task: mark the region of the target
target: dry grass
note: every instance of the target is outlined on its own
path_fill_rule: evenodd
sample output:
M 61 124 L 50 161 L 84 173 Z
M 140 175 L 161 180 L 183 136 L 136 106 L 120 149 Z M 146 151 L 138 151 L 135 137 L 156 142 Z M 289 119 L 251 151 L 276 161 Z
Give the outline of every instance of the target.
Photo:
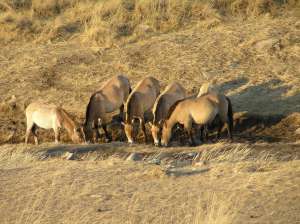
M 279 8 L 294 8 L 298 3 L 298 1 L 292 1 L 258 0 L 254 1 L 236 0 L 216 0 L 212 1 L 202 0 L 183 0 L 164 1 L 160 0 L 122 0 L 110 1 L 104 0 L 100 1 L 88 0 L 50 0 L 46 1 L 38 0 L 7 0 L 0 4 L 3 12 L 0 19 L 1 28 L 0 33 L 0 41 L 7 42 L 14 40 L 24 40 L 32 39 L 38 41 L 49 41 L 66 40 L 78 38 L 84 42 L 94 42 L 98 44 L 109 44 L 116 41 L 122 40 L 131 41 L 143 38 L 154 32 L 165 32 L 175 30 L 199 20 L 211 19 L 212 18 L 220 20 L 224 16 L 229 15 L 250 17 L 257 16 L 268 13 L 272 15 L 276 15 L 280 12 Z
M 192 167 L 178 168 L 178 173 L 181 169 L 194 171 L 176 176 L 170 176 L 163 172 L 163 167 L 140 162 L 130 163 L 111 157 L 105 160 L 97 161 L 67 161 L 57 158 L 40 161 L 36 159 L 29 161 L 16 160 L 16 156 L 7 157 L 0 161 L 0 186 L 2 190 L 1 199 L 4 203 L 0 204 L 0 223 L 85 223 L 153 223 L 205 223 L 209 224 L 230 223 L 244 223 L 255 219 L 257 223 L 273 222 L 284 223 L 294 223 L 299 217 L 299 198 L 297 198 L 297 184 L 299 180 L 299 160 L 287 160 L 282 157 L 282 161 L 278 162 L 270 157 L 266 159 L 265 152 L 260 152 L 256 146 L 237 145 L 228 150 L 230 146 L 218 146 L 219 150 L 215 145 L 207 148 L 206 156 L 211 152 L 214 156 L 218 150 L 220 161 L 209 155 L 208 168 L 205 172 L 196 172 L 198 168 Z M 11 150 L 20 157 L 34 152 L 21 146 Z M 9 145 L 1 146 L 1 158 L 10 153 Z M 257 170 L 251 168 L 257 164 L 261 164 L 263 169 Z M 249 151 L 253 153 L 249 158 Z

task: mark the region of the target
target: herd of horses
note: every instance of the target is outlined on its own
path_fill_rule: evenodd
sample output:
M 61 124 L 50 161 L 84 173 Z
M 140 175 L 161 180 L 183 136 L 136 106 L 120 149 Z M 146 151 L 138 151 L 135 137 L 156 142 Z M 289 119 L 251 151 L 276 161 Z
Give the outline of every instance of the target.
M 228 137 L 232 140 L 233 118 L 233 113 L 230 99 L 218 91 L 211 85 L 206 84 L 201 87 L 198 96 L 188 96 L 186 89 L 177 82 L 171 82 L 161 93 L 159 81 L 153 77 L 144 77 L 132 90 L 128 77 L 121 75 L 117 75 L 106 81 L 100 89 L 91 96 L 86 109 L 86 115 L 84 124 L 82 125 L 73 120 L 67 112 L 62 108 L 52 104 L 46 104 L 35 102 L 28 105 L 26 109 L 27 129 L 26 127 L 25 143 L 27 143 L 31 133 L 34 137 L 35 144 L 38 144 L 37 132 L 37 128 L 53 129 L 55 134 L 55 142 L 58 143 L 60 139 L 60 129 L 65 128 L 73 143 L 92 142 L 98 142 L 100 135 L 99 128 L 103 128 L 105 135 L 106 142 L 113 140 L 107 130 L 107 126 L 112 120 L 110 114 L 119 110 L 119 116 L 127 138 L 129 143 L 135 142 L 140 127 L 144 136 L 145 142 L 147 142 L 145 113 L 151 111 L 153 119 L 150 123 L 154 145 L 168 146 L 172 135 L 172 131 L 177 124 L 181 125 L 188 134 L 191 145 L 195 145 L 195 141 L 192 130 L 193 124 L 199 125 L 200 129 L 202 141 L 207 140 L 208 131 L 208 127 L 214 120 L 218 120 L 218 137 L 223 127 L 226 126 L 228 133 Z

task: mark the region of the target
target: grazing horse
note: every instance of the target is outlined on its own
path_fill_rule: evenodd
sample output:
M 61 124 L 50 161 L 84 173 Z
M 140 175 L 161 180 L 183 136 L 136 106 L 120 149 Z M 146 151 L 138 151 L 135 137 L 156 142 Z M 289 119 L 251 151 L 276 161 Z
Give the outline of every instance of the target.
M 83 128 L 76 123 L 76 122 L 72 120 L 69 114 L 63 109 L 52 104 L 48 105 L 41 103 L 35 102 L 28 105 L 26 109 L 27 129 L 26 128 L 25 142 L 27 145 L 30 133 L 32 133 L 34 137 L 35 142 L 36 146 L 38 144 L 37 131 L 38 127 L 46 129 L 53 129 L 55 134 L 55 143 L 59 143 L 60 134 L 59 132 L 61 128 L 65 128 L 69 136 L 74 143 L 79 143 L 86 139 L 84 135 Z
M 93 132 L 96 132 L 96 142 L 100 136 L 99 131 L 100 126 L 102 127 L 105 133 L 106 141 L 111 141 L 111 138 L 108 133 L 106 125 L 111 121 L 111 117 L 108 116 L 108 114 L 120 109 L 120 115 L 123 116 L 124 104 L 128 97 L 131 90 L 130 84 L 128 78 L 122 75 L 118 75 L 113 77 L 103 84 L 99 91 L 95 92 L 90 98 L 86 111 L 86 117 L 84 126 L 86 135 L 87 136 L 87 140 L 91 140 L 91 136 L 93 135 Z
M 163 125 L 161 144 L 164 146 L 167 146 L 170 140 L 172 133 L 172 129 L 176 123 L 182 124 L 188 133 L 190 140 L 191 144 L 194 145 L 196 144 L 192 135 L 192 124 L 195 123 L 199 125 L 204 126 L 210 124 L 214 120 L 217 115 L 219 115 L 222 122 L 226 124 L 228 132 L 229 138 L 232 139 L 232 128 L 233 124 L 231 103 L 227 100 L 225 96 L 213 93 L 209 93 L 201 97 L 195 98 L 191 98 L 178 101 L 170 108 L 168 116 Z
M 158 146 L 160 142 L 160 135 L 162 127 L 162 121 L 167 117 L 168 113 L 169 110 L 172 105 L 179 100 L 186 98 L 187 94 L 185 89 L 177 82 L 173 82 L 167 86 L 164 91 L 160 94 L 156 100 L 152 110 L 153 116 L 153 120 L 154 121 L 150 122 L 151 127 L 151 131 L 154 142 L 155 145 Z
M 144 135 L 145 142 L 147 142 L 147 139 L 145 125 L 144 113 L 151 110 L 159 93 L 160 89 L 159 81 L 152 77 L 146 77 L 138 83 L 129 96 L 125 105 L 125 115 L 124 130 L 129 143 L 133 143 L 136 132 L 133 126 L 135 120 L 138 119 Z

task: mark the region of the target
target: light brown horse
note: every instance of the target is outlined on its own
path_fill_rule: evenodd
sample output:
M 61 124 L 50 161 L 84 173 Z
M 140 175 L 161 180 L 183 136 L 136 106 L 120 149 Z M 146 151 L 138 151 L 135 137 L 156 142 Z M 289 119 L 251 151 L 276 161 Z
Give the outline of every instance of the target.
M 162 127 L 162 121 L 166 119 L 169 110 L 172 105 L 179 100 L 184 99 L 187 95 L 186 90 L 177 82 L 171 82 L 165 89 L 158 97 L 156 100 L 152 110 L 153 116 L 153 120 L 154 121 L 150 122 L 151 127 L 151 131 L 154 142 L 155 145 L 158 146 L 160 142 L 160 135 Z
M 170 140 L 172 133 L 172 129 L 175 124 L 178 123 L 182 124 L 188 133 L 190 140 L 191 144 L 195 146 L 195 142 L 192 133 L 192 124 L 195 123 L 201 126 L 209 125 L 215 118 L 218 114 L 223 123 L 225 123 L 228 131 L 228 135 L 231 140 L 232 136 L 233 118 L 232 108 L 230 100 L 223 95 L 213 93 L 209 93 L 205 95 L 197 98 L 191 98 L 178 101 L 170 108 L 168 116 L 163 125 L 162 136 L 161 142 L 163 146 L 167 146 Z
M 133 126 L 135 119 L 139 120 L 142 131 L 144 135 L 145 141 L 146 143 L 147 139 L 145 125 L 144 113 L 151 110 L 159 93 L 160 89 L 159 81 L 152 77 L 146 77 L 138 83 L 129 96 L 125 105 L 125 115 L 124 130 L 129 143 L 133 143 L 134 137 L 137 133 Z
M 74 143 L 79 143 L 86 140 L 83 132 L 83 128 L 79 126 L 76 122 L 72 120 L 69 114 L 63 109 L 52 104 L 48 105 L 39 102 L 35 102 L 28 105 L 26 109 L 27 129 L 26 128 L 25 142 L 27 145 L 30 133 L 34 135 L 35 144 L 38 144 L 37 131 L 38 127 L 46 129 L 53 129 L 55 134 L 55 143 L 59 143 L 60 133 L 60 129 L 63 128 L 67 129 L 68 134 Z
M 97 142 L 100 135 L 99 132 L 100 125 L 102 127 L 105 133 L 106 141 L 111 141 L 111 138 L 108 133 L 106 126 L 111 120 L 111 117 L 107 115 L 120 109 L 120 115 L 123 116 L 124 104 L 128 97 L 131 90 L 130 84 L 128 78 L 122 75 L 118 75 L 113 77 L 103 84 L 100 90 L 94 93 L 90 98 L 86 111 L 86 117 L 84 126 L 86 135 L 87 136 L 87 140 L 91 140 L 91 136 L 93 135 L 93 132 L 96 132 L 96 140 Z

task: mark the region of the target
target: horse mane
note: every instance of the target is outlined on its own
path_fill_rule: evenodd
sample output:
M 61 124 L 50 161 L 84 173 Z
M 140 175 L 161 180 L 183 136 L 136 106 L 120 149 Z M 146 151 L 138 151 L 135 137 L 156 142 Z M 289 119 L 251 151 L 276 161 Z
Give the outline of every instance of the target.
M 160 121 L 156 120 L 158 119 L 158 114 L 160 109 L 161 111 L 162 106 L 165 101 L 165 99 L 163 95 L 161 96 L 160 97 L 154 106 L 154 114 L 153 114 L 154 116 L 153 123 L 156 124 Z
M 125 112 L 126 110 L 125 117 L 125 122 L 128 122 L 129 119 L 132 111 L 131 111 L 137 98 L 136 96 L 136 92 L 133 92 L 129 97 L 127 103 L 125 105 Z
M 180 103 L 185 100 L 185 98 L 180 100 L 179 100 L 174 103 L 170 108 L 167 115 L 166 120 L 170 118 L 172 114 L 178 105 Z

